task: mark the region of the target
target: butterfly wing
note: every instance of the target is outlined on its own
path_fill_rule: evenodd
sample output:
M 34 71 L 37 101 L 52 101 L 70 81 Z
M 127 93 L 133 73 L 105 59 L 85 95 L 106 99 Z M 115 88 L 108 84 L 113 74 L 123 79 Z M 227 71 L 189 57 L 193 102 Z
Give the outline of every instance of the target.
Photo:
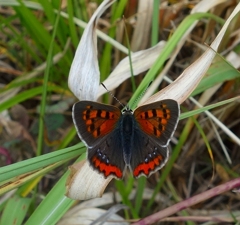
M 123 157 L 122 147 L 120 135 L 118 125 L 119 120 L 121 116 L 121 111 L 116 107 L 110 105 L 106 105 L 95 102 L 89 101 L 81 101 L 76 103 L 73 107 L 73 120 L 78 134 L 80 138 L 88 147 L 88 152 L 87 157 L 89 162 L 92 167 L 100 173 L 107 177 L 111 175 L 118 179 L 122 178 L 125 168 L 125 163 Z
M 126 166 L 123 156 L 123 151 L 122 144 L 120 136 L 120 131 L 117 127 L 113 132 L 109 134 L 104 138 L 103 139 L 101 143 L 97 145 L 92 148 L 88 149 L 88 159 L 90 163 L 90 165 L 100 173 L 107 177 L 111 175 L 116 178 L 118 179 L 122 179 Z
M 132 170 L 134 178 L 143 175 L 148 177 L 153 173 L 162 168 L 166 163 L 169 157 L 169 151 L 167 146 L 176 128 L 178 122 L 179 116 L 179 106 L 177 102 L 173 100 L 169 99 L 138 107 L 134 112 L 134 114 L 136 121 L 136 127 L 134 131 L 134 148 L 132 152 L 130 166 Z
M 88 147 L 92 147 L 96 145 L 101 142 L 102 138 L 114 130 L 121 115 L 121 111 L 117 107 L 113 106 L 90 101 L 81 101 L 74 104 L 72 114 L 74 123 L 78 134 L 80 138 Z
M 130 167 L 131 170 L 134 177 L 144 176 L 148 177 L 155 172 L 160 169 L 165 165 L 168 160 L 169 156 L 169 152 L 168 147 L 163 147 L 159 145 L 150 137 L 145 134 L 140 130 L 136 129 L 134 133 L 134 148 L 131 156 Z
M 179 104 L 175 100 L 169 99 L 164 100 L 160 101 L 139 107 L 134 111 L 134 115 L 138 125 L 143 132 L 148 135 L 160 145 L 160 146 L 165 147 L 167 146 L 175 130 L 178 123 L 180 111 L 179 108 Z

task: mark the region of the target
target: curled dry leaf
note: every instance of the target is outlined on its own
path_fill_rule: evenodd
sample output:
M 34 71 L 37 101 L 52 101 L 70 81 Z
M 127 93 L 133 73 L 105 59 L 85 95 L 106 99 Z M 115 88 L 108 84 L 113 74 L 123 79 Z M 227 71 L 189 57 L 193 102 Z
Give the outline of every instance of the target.
M 213 50 L 217 51 L 218 47 L 229 24 L 238 11 L 239 11 L 240 5 L 238 5 L 233 12 L 214 41 L 209 49 L 194 63 L 183 72 L 180 77 L 167 87 L 151 97 L 144 104 L 150 103 L 164 99 L 171 98 L 181 103 L 188 97 L 198 84 L 204 75 L 211 63 L 216 53 Z M 75 56 L 73 64 L 70 71 L 69 84 L 70 88 L 76 96 L 80 99 L 96 100 L 97 95 L 99 96 L 104 93 L 101 89 L 98 94 L 99 80 L 99 74 L 96 56 L 97 52 L 95 38 L 88 38 L 92 45 L 89 49 L 84 47 L 83 41 L 88 37 L 83 35 L 83 37 L 78 47 L 76 55 L 80 54 L 81 52 L 82 56 Z M 90 198 L 100 197 L 108 183 L 110 182 L 111 178 L 106 179 L 91 169 L 88 163 L 86 161 L 78 166 L 72 166 L 71 169 L 72 170 L 70 179 L 68 180 L 67 189 L 67 196 L 74 199 L 84 200 Z M 94 36 L 94 25 L 97 19 L 102 13 L 106 5 L 111 1 L 103 1 L 103 2 L 95 13 L 89 23 L 89 27 L 90 31 L 91 37 Z M 113 74 L 104 82 L 106 85 L 115 83 L 119 84 L 123 81 L 129 77 L 127 77 L 118 81 L 115 80 L 119 78 L 112 79 Z M 86 58 L 86 52 L 82 51 L 83 49 L 90 54 L 95 54 L 95 56 L 92 55 L 92 59 L 96 59 L 93 64 L 89 63 L 89 58 Z M 140 61 L 133 65 L 134 72 L 136 70 L 135 66 L 143 62 Z M 128 60 L 124 59 L 121 63 L 126 65 Z M 117 67 L 116 71 L 121 72 L 122 68 Z M 89 53 L 90 49 L 93 52 Z M 94 42 L 95 47 L 92 46 Z M 92 74 L 94 70 L 96 73 Z
M 95 12 L 91 18 L 83 34 L 80 42 L 77 49 L 71 66 L 69 75 L 68 84 L 70 89 L 75 95 L 79 100 L 96 100 L 97 96 L 100 79 L 100 75 L 97 57 L 97 43 L 96 28 L 96 24 L 98 19 L 102 14 L 114 1 L 106 0 L 102 2 L 102 3 Z
M 69 167 L 70 171 L 70 175 L 68 179 L 66 184 L 67 190 L 66 196 L 73 199 L 80 199 L 84 200 L 98 197 L 102 196 L 103 193 L 106 187 L 111 180 L 113 178 L 108 178 L 106 179 L 101 175 L 97 173 L 90 167 L 88 163 L 84 160 Z

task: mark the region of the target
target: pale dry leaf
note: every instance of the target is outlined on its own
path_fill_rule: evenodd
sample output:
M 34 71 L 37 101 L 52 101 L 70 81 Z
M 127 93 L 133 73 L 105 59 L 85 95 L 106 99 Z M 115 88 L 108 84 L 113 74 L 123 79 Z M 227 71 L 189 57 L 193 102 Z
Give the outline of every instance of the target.
M 153 64 L 161 52 L 164 47 L 166 42 L 161 40 L 158 44 L 151 48 L 133 53 L 131 54 L 132 59 L 133 75 L 138 75 L 143 72 L 149 69 Z M 129 61 L 129 57 L 127 56 L 121 61 L 105 81 L 103 81 L 104 85 L 110 90 L 112 90 L 119 86 L 120 84 L 131 76 L 130 66 Z M 98 96 L 99 97 L 105 93 L 107 92 L 105 88 L 103 88 L 101 84 L 99 87 Z
M 64 216 L 57 224 L 58 225 L 67 225 L 65 224 L 77 225 L 81 224 L 82 225 L 101 224 L 101 222 L 105 222 L 102 224 L 107 225 L 127 225 L 130 223 L 125 222 L 123 218 L 116 214 L 112 214 L 106 221 L 107 222 L 101 221 L 100 221 L 97 223 L 92 223 L 107 212 L 107 210 L 94 208 L 85 208 L 80 210 L 77 213 L 68 217 Z
M 104 213 L 91 223 L 91 225 L 99 224 L 100 222 L 100 225 L 105 224 L 105 222 L 109 221 L 109 219 L 110 221 L 113 215 L 115 216 L 117 212 L 123 209 L 127 209 L 128 207 L 122 204 L 116 204 L 112 206 Z M 123 222 L 123 218 L 121 221 L 115 221 L 118 223 Z M 124 224 L 128 224 L 130 223 L 126 223 Z
M 81 211 L 84 209 L 92 209 L 102 207 L 106 207 L 111 204 L 121 203 L 122 201 L 122 196 L 117 192 L 115 193 L 109 192 L 103 194 L 102 198 L 97 198 L 84 201 L 80 202 L 69 210 L 64 216 L 58 225 L 65 224 L 67 224 L 67 220 L 69 222 L 70 217 L 71 218 L 75 218 L 80 217 Z M 163 202 L 167 202 L 171 203 L 167 197 L 160 193 L 155 196 L 154 202 L 155 201 L 156 203 Z M 148 188 L 145 188 L 143 194 L 143 200 L 150 200 L 153 194 L 153 190 Z M 136 196 L 137 191 L 138 190 L 134 189 L 129 193 L 128 198 L 130 200 L 134 200 Z M 111 213 L 111 210 L 107 211 Z
M 70 89 L 79 100 L 96 100 L 97 96 L 100 79 L 100 73 L 98 64 L 97 53 L 97 43 L 96 28 L 96 24 L 98 19 L 102 14 L 111 4 L 116 1 L 104 0 L 100 5 L 91 18 L 86 28 L 83 33 L 82 37 L 78 46 L 71 66 L 68 80 L 68 84 Z
M 193 14 L 199 12 L 206 12 L 213 8 L 217 5 L 221 4 L 228 1 L 229 0 L 210 0 L 212 1 L 206 0 L 202 0 L 204 1 L 201 1 L 192 9 L 191 14 Z
M 224 133 L 230 137 L 233 141 L 240 146 L 240 138 L 236 135 L 225 125 L 210 112 L 208 111 L 203 112 L 211 119 L 212 119 L 215 124 L 222 129 Z M 204 107 L 197 101 L 193 98 L 191 96 L 190 100 L 194 103 L 200 108 Z
M 237 69 L 240 68 L 240 57 L 236 52 L 232 51 L 227 55 L 226 60 L 231 63 L 232 66 Z
M 111 204 L 120 203 L 122 202 L 122 197 L 117 191 L 116 193 L 110 192 L 106 192 L 108 193 L 104 193 L 101 198 L 90 199 L 79 203 L 79 204 L 69 210 L 65 215 L 69 217 L 70 216 L 74 214 L 78 211 L 83 208 L 93 208 L 106 206 Z M 148 188 L 145 188 L 143 194 L 143 200 L 150 200 L 153 194 L 153 190 Z M 164 194 L 158 193 L 155 197 L 154 201 L 157 203 L 160 202 L 165 202 L 169 199 L 163 195 Z M 132 189 L 131 193 L 129 193 L 128 198 L 130 200 L 134 200 L 136 196 L 137 191 L 136 189 Z
M 105 189 L 108 184 L 112 179 L 112 177 L 104 178 L 103 176 L 92 169 L 89 164 L 86 160 L 84 160 L 69 167 L 70 171 L 70 175 L 67 181 L 66 185 L 67 191 L 66 196 L 72 199 L 76 199 L 83 200 L 94 198 L 101 197 Z
M 225 157 L 230 165 L 232 164 L 232 161 L 227 149 L 227 147 L 225 146 L 223 141 L 214 123 L 210 120 L 211 124 L 217 140 L 218 140 L 218 142 L 220 145 L 225 156 Z
M 152 22 L 153 5 L 153 0 L 147 0 L 149 1 L 143 0 L 139 0 L 138 3 L 138 8 L 136 16 L 137 16 L 137 22 L 134 28 L 134 30 L 131 43 L 131 49 L 133 52 L 144 49 L 148 46 L 147 45 L 149 42 L 150 35 Z

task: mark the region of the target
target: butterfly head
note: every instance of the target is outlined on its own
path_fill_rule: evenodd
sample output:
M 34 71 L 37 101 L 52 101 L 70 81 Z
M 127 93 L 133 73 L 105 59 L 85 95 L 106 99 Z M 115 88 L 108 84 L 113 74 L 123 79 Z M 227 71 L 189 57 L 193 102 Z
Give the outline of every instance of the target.
M 123 109 L 122 112 L 123 116 L 125 114 L 131 114 L 132 115 L 133 114 L 133 110 L 131 109 L 130 108 L 127 104 Z

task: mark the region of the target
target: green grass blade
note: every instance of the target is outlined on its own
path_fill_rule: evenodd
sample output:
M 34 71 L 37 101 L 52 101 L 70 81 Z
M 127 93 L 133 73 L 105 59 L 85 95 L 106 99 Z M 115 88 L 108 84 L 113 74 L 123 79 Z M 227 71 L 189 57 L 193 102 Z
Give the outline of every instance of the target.
M 72 0 L 68 0 L 68 2 L 67 8 L 68 14 L 69 18 L 68 16 L 69 29 L 71 38 L 71 40 L 75 48 L 77 48 L 79 41 L 78 34 L 77 36 L 76 28 L 74 22 L 74 16 L 73 11 L 74 13 L 74 8 Z
M 56 223 L 65 213 L 73 204 L 75 201 L 65 196 L 66 192 L 66 183 L 68 176 L 69 178 L 70 173 L 68 170 L 61 178 L 57 183 L 51 190 L 46 197 L 40 204 L 28 220 L 25 225 L 30 225 L 34 224 L 36 225 L 40 224 L 49 225 L 56 224 Z M 76 161 L 77 162 L 82 160 L 86 158 L 86 154 L 82 154 Z
M 138 215 L 141 215 L 139 214 L 141 209 L 143 205 L 142 206 L 143 202 L 143 198 L 144 190 L 146 186 L 146 177 L 140 177 L 137 181 L 138 185 L 137 183 L 137 190 L 135 200 L 135 210 Z
M 7 36 L 11 39 L 11 42 L 7 42 L 6 48 L 8 49 L 8 53 L 6 53 L 11 55 L 11 58 L 13 58 L 15 62 L 20 68 L 25 69 L 25 57 L 22 57 L 22 51 L 14 51 L 14 49 L 12 45 L 12 43 L 14 43 L 18 46 L 21 46 L 22 49 L 29 54 L 30 57 L 38 63 L 39 63 L 42 61 L 37 53 L 33 51 L 33 50 L 29 45 L 27 41 L 26 43 L 25 36 L 24 34 L 18 32 L 15 27 L 11 24 L 17 17 L 15 14 L 15 16 L 11 16 L 8 18 L 7 19 L 1 16 L 0 15 L 1 27 L 1 32 Z M 4 29 L 6 26 L 9 30 L 8 34 L 5 34 Z
M 133 188 L 134 179 L 133 177 L 129 177 L 126 181 L 121 180 L 117 180 L 115 181 L 115 185 L 119 192 L 122 198 L 122 203 L 129 207 L 130 210 L 133 217 L 133 218 L 137 218 L 139 217 L 135 209 L 135 208 L 129 198 L 129 196 Z M 130 217 L 125 209 L 125 214 L 128 219 Z M 128 183 L 125 183 L 126 182 Z
M 191 112 L 187 112 L 181 113 L 180 117 L 180 121 L 182 119 L 188 118 L 195 115 L 199 114 L 208 110 L 213 109 L 217 107 L 219 107 L 230 103 L 236 101 L 240 99 L 240 96 L 233 98 L 219 102 L 217 102 L 217 103 L 202 107 L 202 108 L 190 111 Z
M 34 172 L 34 171 L 50 165 L 62 160 L 66 160 L 69 159 L 69 160 L 85 152 L 85 148 L 81 142 L 80 144 L 64 149 L 59 150 L 54 152 L 43 155 L 19 162 L 11 165 L 6 166 L 1 168 L 0 173 L 0 185 L 1 185 L 11 179 L 13 179 L 23 174 Z
M 18 6 L 14 7 L 15 10 L 24 25 L 24 27 L 26 27 L 29 33 L 38 44 L 38 48 L 45 57 L 47 50 L 48 52 L 49 45 L 51 41 L 51 37 L 49 34 L 40 22 L 26 6 L 20 1 L 17 1 L 21 4 Z
M 19 195 L 15 195 L 11 198 L 10 198 L 5 207 L 2 214 L 0 224 L 3 225 L 11 225 L 9 224 L 19 225 L 23 224 L 23 221 L 26 215 L 31 202 L 31 199 L 29 198 L 24 198 L 17 196 Z
M 33 78 L 22 80 L 21 78 L 20 80 L 17 78 L 15 79 L 11 82 L 2 88 L 0 90 L 0 94 L 5 92 L 13 88 L 20 87 L 22 88 L 23 87 L 28 84 L 36 82 L 40 79 L 36 77 L 33 77 Z M 22 78 L 24 76 L 23 74 Z
M 0 112 L 9 108 L 15 105 L 28 99 L 30 99 L 42 93 L 43 89 L 43 87 L 41 86 L 39 87 L 33 88 L 26 91 L 24 91 L 15 96 L 8 100 L 4 102 L 0 105 Z M 49 86 L 48 89 L 48 91 L 59 91 L 59 88 L 56 86 Z
M 46 102 L 48 86 L 49 77 L 50 69 L 52 65 L 53 50 L 56 33 L 59 21 L 60 15 L 59 13 L 58 15 L 55 22 L 52 38 L 50 43 L 49 50 L 47 58 L 47 64 L 46 69 L 44 75 L 43 89 L 40 108 L 39 126 L 39 130 L 37 144 L 37 152 L 36 156 L 41 155 L 43 146 L 44 125 L 44 121 L 45 111 Z
M 41 224 L 48 225 L 56 224 L 56 223 L 65 213 L 72 205 L 75 201 L 71 199 L 70 199 L 65 196 L 66 190 L 65 186 L 67 178 L 69 175 L 69 171 L 67 171 L 61 178 L 44 199 L 40 204 L 34 211 L 32 215 L 30 217 L 25 224 L 26 225 L 39 225 Z M 80 159 L 86 158 L 85 157 L 85 156 L 80 157 Z
M 158 43 L 159 29 L 159 12 L 160 0 L 154 0 L 153 5 L 153 12 L 152 23 L 151 40 L 151 46 L 153 46 L 157 44 Z

